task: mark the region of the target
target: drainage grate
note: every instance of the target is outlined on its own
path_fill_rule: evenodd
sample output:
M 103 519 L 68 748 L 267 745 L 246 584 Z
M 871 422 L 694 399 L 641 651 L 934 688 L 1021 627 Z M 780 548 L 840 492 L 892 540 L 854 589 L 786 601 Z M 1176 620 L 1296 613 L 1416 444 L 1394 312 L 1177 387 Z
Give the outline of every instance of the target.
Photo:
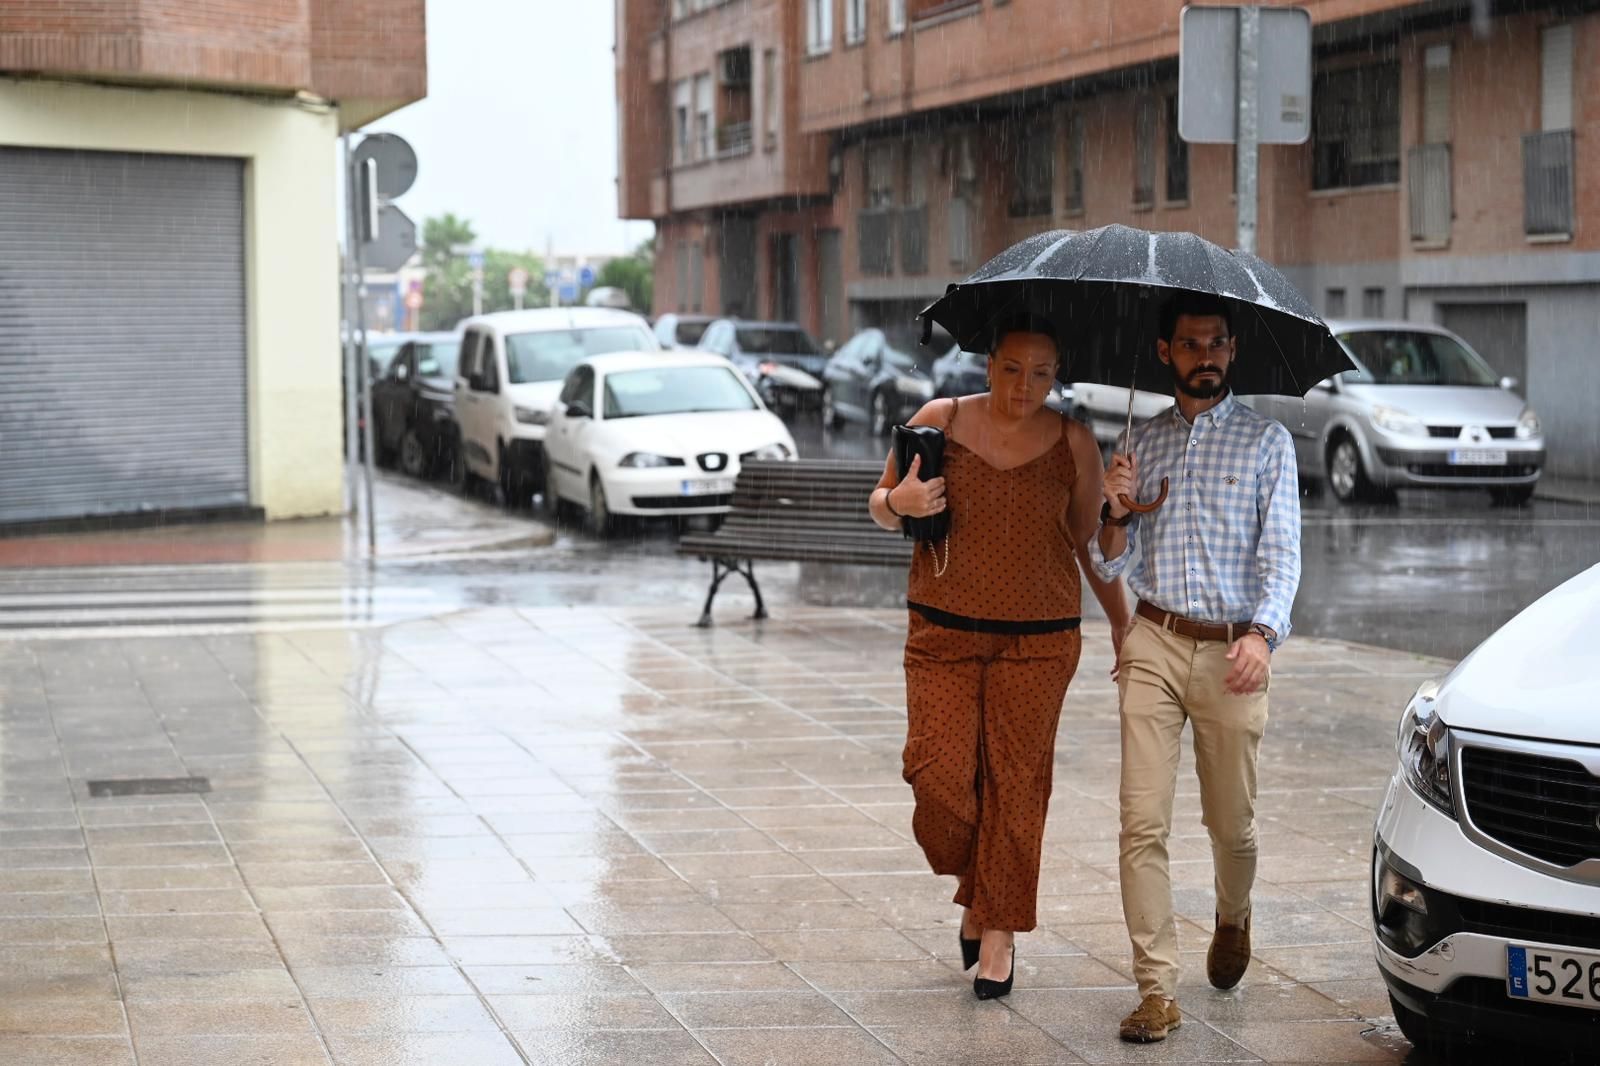
M 147 778 L 92 780 L 87 782 L 90 798 L 208 793 L 211 789 L 208 778 L 198 776 L 177 778 Z

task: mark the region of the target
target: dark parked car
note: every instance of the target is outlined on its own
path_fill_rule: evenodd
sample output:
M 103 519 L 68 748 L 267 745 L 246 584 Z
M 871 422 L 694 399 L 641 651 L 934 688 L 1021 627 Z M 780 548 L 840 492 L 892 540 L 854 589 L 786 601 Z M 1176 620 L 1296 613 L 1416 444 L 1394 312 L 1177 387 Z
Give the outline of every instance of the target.
M 781 412 L 815 408 L 819 405 L 822 385 L 820 378 L 829 358 L 802 327 L 793 322 L 768 322 L 720 319 L 707 328 L 698 345 L 701 350 L 724 356 L 736 365 L 755 388 L 768 407 Z
M 666 313 L 655 320 L 652 327 L 659 342 L 664 350 L 692 349 L 697 346 L 709 325 L 715 320 L 711 315 Z
M 936 397 L 958 397 L 987 391 L 987 356 L 964 351 L 954 345 L 947 353 L 932 364 L 931 373 Z M 1057 382 L 1046 399 L 1046 405 L 1062 414 L 1072 415 L 1072 389 Z
M 874 435 L 885 436 L 893 425 L 904 422 L 936 394 L 932 373 L 933 357 L 917 352 L 912 343 L 895 343 L 882 329 L 870 328 L 855 335 L 830 358 L 823 372 L 822 417 L 824 428 L 832 428 L 844 421 L 866 422 Z
M 448 333 L 417 334 L 400 345 L 382 378 L 373 383 L 374 445 L 381 464 L 398 460 L 401 470 L 414 477 L 425 477 L 448 467 L 454 458 L 459 436 L 454 417 L 454 387 L 460 335 Z

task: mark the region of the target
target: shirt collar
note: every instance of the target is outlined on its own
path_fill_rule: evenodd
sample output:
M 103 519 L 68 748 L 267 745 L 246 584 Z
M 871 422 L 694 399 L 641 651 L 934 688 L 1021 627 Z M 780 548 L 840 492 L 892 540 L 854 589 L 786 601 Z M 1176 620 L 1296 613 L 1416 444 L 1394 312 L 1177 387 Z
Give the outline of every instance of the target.
M 1219 403 L 1200 415 L 1200 419 L 1210 419 L 1214 425 L 1220 425 L 1226 422 L 1238 405 L 1234 395 L 1230 390 Z M 1185 427 L 1193 427 L 1191 423 L 1182 415 L 1180 408 L 1175 401 L 1172 409 L 1174 420 Z

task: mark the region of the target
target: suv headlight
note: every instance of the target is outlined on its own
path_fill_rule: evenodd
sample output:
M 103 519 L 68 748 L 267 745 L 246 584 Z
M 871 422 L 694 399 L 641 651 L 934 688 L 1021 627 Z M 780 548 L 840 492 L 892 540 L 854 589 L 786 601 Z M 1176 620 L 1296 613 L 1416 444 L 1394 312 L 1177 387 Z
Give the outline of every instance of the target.
M 1384 405 L 1375 405 L 1371 412 L 1371 420 L 1379 427 L 1394 434 L 1410 436 L 1427 436 L 1428 432 L 1421 420 L 1402 410 Z
M 927 379 L 905 375 L 897 375 L 894 380 L 896 390 L 905 395 L 926 400 L 933 398 L 934 388 L 933 383 Z
M 1430 680 L 1421 686 L 1408 704 L 1401 720 L 1397 742 L 1400 765 L 1406 781 L 1419 796 L 1446 815 L 1455 819 L 1451 781 L 1450 757 L 1452 742 L 1450 731 L 1437 712 L 1438 683 Z
M 633 452 L 625 455 L 618 463 L 619 467 L 632 468 L 655 468 L 675 466 L 684 466 L 684 461 L 680 458 L 670 457 L 651 453 Z
M 520 423 L 535 425 L 546 425 L 549 418 L 549 411 L 521 406 L 515 406 L 514 411 L 514 418 Z
M 1520 440 L 1528 440 L 1540 436 L 1542 432 L 1542 425 L 1539 418 L 1531 407 L 1525 407 L 1518 420 L 1515 431 L 1516 438 Z
M 741 455 L 741 461 L 754 460 L 787 460 L 792 458 L 792 453 L 786 445 L 780 442 L 775 442 Z

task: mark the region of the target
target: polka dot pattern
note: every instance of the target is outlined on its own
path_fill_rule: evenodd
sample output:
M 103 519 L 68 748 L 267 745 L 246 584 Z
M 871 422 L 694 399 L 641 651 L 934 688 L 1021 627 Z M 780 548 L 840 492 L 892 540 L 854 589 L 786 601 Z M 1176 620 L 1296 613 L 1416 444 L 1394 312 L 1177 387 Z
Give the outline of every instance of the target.
M 905 652 L 908 722 L 902 772 L 914 795 L 913 831 L 934 872 L 959 877 L 955 902 L 972 909 L 974 920 L 985 929 L 1027 931 L 1036 927 L 1040 857 L 1050 791 L 1056 730 L 1065 693 L 1079 661 L 1081 638 L 1077 629 L 1026 635 L 981 633 L 942 627 L 911 611 Z M 1076 471 L 1065 426 L 1059 442 L 1042 456 L 1013 468 L 998 470 L 952 439 L 947 441 L 944 472 L 952 515 L 948 565 L 941 577 L 929 552 L 917 551 L 908 582 L 908 600 L 969 618 L 1026 621 L 1075 617 L 1080 613 L 1079 572 L 1066 518 Z

